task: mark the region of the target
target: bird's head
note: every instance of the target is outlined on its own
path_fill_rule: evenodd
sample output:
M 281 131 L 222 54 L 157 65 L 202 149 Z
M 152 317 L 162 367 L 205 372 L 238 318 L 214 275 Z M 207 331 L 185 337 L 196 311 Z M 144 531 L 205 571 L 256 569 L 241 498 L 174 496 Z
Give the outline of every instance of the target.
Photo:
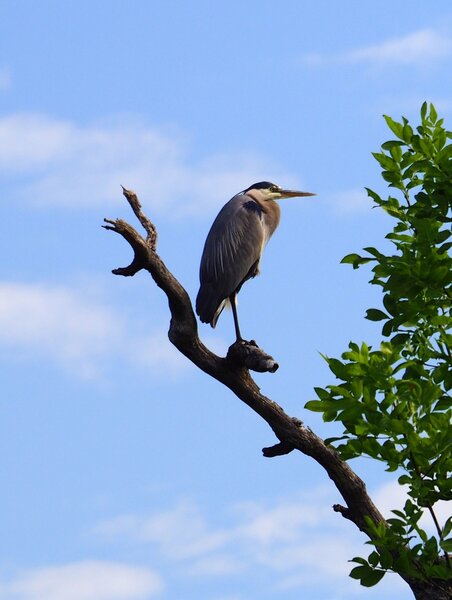
M 278 200 L 283 198 L 312 196 L 317 195 L 313 193 L 294 190 L 284 189 L 273 183 L 267 181 L 263 181 L 252 185 L 243 192 L 254 199 L 258 201 Z

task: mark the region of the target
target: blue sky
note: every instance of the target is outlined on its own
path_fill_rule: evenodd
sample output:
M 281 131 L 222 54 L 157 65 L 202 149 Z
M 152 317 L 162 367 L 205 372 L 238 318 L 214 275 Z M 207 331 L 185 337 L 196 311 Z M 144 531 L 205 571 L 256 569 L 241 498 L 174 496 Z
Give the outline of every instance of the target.
M 110 269 L 127 264 L 131 251 L 119 237 L 100 229 L 103 217 L 133 219 L 121 195 L 120 183 L 136 191 L 159 232 L 159 253 L 194 299 L 197 291 L 199 258 L 210 224 L 225 200 L 261 178 L 318 193 L 318 197 L 283 202 L 281 223 L 264 256 L 261 276 L 244 286 L 239 305 L 243 336 L 256 339 L 282 365 L 276 374 L 255 377 L 264 392 L 325 437 L 336 431 L 302 408 L 317 386 L 333 382 L 319 354 L 339 355 L 351 340 L 379 343 L 379 327 L 362 319 L 366 308 L 379 305 L 379 294 L 368 286 L 369 272 L 338 264 L 345 254 L 379 244 L 390 223 L 365 199 L 364 185 L 385 193 L 372 153 L 389 137 L 381 114 L 416 119 L 423 100 L 432 101 L 451 128 L 452 8 L 449 1 L 343 2 L 192 1 L 0 1 L 0 161 L 1 201 L 0 348 L 2 386 L 0 432 L 2 522 L 0 536 L 0 600 L 260 600 L 312 598 L 323 600 L 411 598 L 410 590 L 390 575 L 377 588 L 366 590 L 347 577 L 350 557 L 368 552 L 362 536 L 330 509 L 340 498 L 319 466 L 300 454 L 263 460 L 260 449 L 275 442 L 269 429 L 225 389 L 193 368 L 167 341 L 168 313 L 166 300 L 144 273 L 128 280 L 112 276 Z M 379 465 L 363 460 L 352 465 L 365 479 L 379 507 L 385 513 L 403 503 L 403 493 Z M 225 312 L 214 331 L 202 324 L 199 334 L 213 348 L 222 353 L 233 340 L 232 315 Z

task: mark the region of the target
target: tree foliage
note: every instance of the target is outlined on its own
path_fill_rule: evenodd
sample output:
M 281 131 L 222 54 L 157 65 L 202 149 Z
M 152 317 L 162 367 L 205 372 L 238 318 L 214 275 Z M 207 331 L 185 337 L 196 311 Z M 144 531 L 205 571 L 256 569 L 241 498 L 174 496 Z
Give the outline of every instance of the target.
M 350 575 L 368 587 L 374 585 L 389 571 L 420 579 L 451 579 L 452 575 L 449 553 L 452 549 L 452 516 L 444 524 L 438 521 L 434 508 L 438 501 L 451 499 L 452 442 L 451 417 L 452 362 L 452 259 L 451 255 L 452 189 L 452 133 L 446 130 L 433 105 L 424 104 L 421 109 L 421 123 L 415 130 L 404 117 L 400 123 L 387 116 L 385 121 L 396 138 L 382 144 L 381 152 L 373 154 L 392 193 L 385 199 L 371 189 L 366 190 L 374 203 L 391 217 L 393 226 L 385 238 L 391 242 L 382 249 L 366 247 L 363 254 L 349 254 L 341 260 L 356 269 L 364 265 L 372 265 L 372 284 L 380 287 L 383 295 L 382 306 L 367 309 L 366 319 L 381 323 L 383 340 L 378 348 L 352 342 L 340 358 L 325 358 L 338 383 L 315 390 L 318 398 L 307 403 L 306 408 L 323 413 L 323 420 L 341 422 L 344 435 L 327 440 L 345 460 L 364 455 L 383 462 L 387 471 L 397 472 L 399 484 L 407 486 L 408 498 L 402 510 L 393 510 L 394 516 L 385 523 L 368 523 L 373 550 L 367 559 L 358 557 Z M 419 523 L 424 512 L 429 513 L 435 534 L 431 536 Z

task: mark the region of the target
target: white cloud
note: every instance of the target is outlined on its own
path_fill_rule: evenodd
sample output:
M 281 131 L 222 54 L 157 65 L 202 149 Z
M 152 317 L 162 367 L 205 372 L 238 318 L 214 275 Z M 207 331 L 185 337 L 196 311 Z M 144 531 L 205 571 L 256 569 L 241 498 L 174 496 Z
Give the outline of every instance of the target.
M 135 364 L 149 369 L 161 368 L 163 365 L 173 373 L 183 370 L 191 364 L 169 341 L 167 333 L 162 331 L 148 336 L 144 336 L 140 338 L 134 338 L 127 353 L 131 361 Z
M 260 502 L 251 502 L 238 505 L 231 510 L 232 521 L 228 527 L 213 528 L 196 504 L 183 502 L 168 510 L 150 515 L 125 515 L 100 523 L 95 530 L 96 534 L 110 539 L 120 536 L 133 541 L 152 545 L 170 560 L 181 564 L 181 572 L 186 575 L 208 577 L 230 576 L 261 569 L 273 571 L 280 579 L 280 585 L 285 587 L 298 586 L 319 581 L 328 578 L 335 580 L 346 577 L 350 570 L 349 559 L 357 554 L 357 548 L 343 533 L 350 526 L 331 510 L 331 493 L 324 487 L 314 489 L 308 494 L 304 493 L 281 499 L 271 505 Z M 318 556 L 332 556 L 335 560 L 319 561 Z M 318 532 L 323 527 L 329 528 L 329 534 Z
M 449 36 L 445 36 L 431 29 L 425 29 L 407 35 L 400 38 L 396 38 L 382 43 L 358 49 L 348 53 L 343 57 L 350 62 L 373 62 L 378 64 L 419 65 L 430 64 L 447 57 L 452 54 L 452 38 Z
M 83 290 L 72 289 L 68 287 L 37 284 L 0 282 L 0 347 L 13 348 L 16 358 L 24 360 L 49 359 L 84 378 L 94 378 L 101 375 L 104 360 L 116 356 L 125 359 L 134 364 L 161 370 L 162 366 L 175 372 L 189 364 L 169 342 L 165 334 L 158 332 L 144 336 L 131 333 L 130 323 L 110 307 L 87 297 Z
M 159 575 L 150 569 L 117 563 L 101 561 L 84 561 L 58 566 L 52 566 L 34 569 L 23 572 L 8 582 L 0 582 L 0 600 L 10 600 L 147 600 L 159 594 L 163 588 L 163 583 Z
M 400 66 L 421 67 L 430 66 L 452 55 L 452 37 L 431 29 L 423 29 L 398 38 L 392 39 L 376 44 L 333 55 L 314 53 L 303 55 L 302 60 L 305 64 L 316 67 L 326 64 L 343 63 L 364 63 L 385 66 Z
M 63 163 L 71 153 L 71 143 L 76 146 L 76 129 L 68 122 L 55 120 L 41 115 L 27 114 L 14 114 L 0 118 L 0 170 L 6 172 L 18 172 L 26 173 L 45 169 L 51 163 Z
M 190 502 L 183 501 L 173 508 L 150 516 L 143 516 L 127 515 L 114 518 L 99 525 L 96 530 L 99 534 L 109 536 L 121 535 L 140 542 L 157 544 L 165 555 L 177 560 L 189 558 L 197 558 L 222 548 L 230 537 L 230 533 L 222 530 L 211 530 L 197 506 Z
M 284 576 L 283 580 L 287 581 L 300 572 L 304 572 L 304 581 L 320 581 L 323 577 L 338 578 L 345 578 L 350 570 L 349 560 L 354 556 L 353 551 L 357 549 L 352 543 L 338 535 L 337 529 L 333 527 L 329 535 L 322 531 L 317 531 L 315 535 L 308 535 L 306 539 L 302 539 L 301 530 L 291 544 L 274 547 L 259 554 L 259 562 L 265 566 L 281 572 Z M 319 556 L 330 556 L 334 556 L 334 560 L 319 561 Z
M 367 538 L 356 530 L 354 526 L 332 510 L 331 505 L 337 501 L 337 494 L 331 487 L 319 486 L 310 490 L 269 502 L 259 501 L 246 502 L 230 507 L 221 520 L 222 526 L 214 526 L 211 521 L 194 502 L 183 501 L 163 511 L 147 515 L 125 515 L 103 522 L 93 532 L 104 539 L 124 538 L 130 543 L 148 544 L 160 556 L 166 556 L 175 577 L 228 578 L 229 582 L 244 576 L 248 581 L 255 576 L 261 580 L 269 574 L 273 592 L 284 593 L 295 588 L 309 597 L 322 581 L 322 587 L 330 590 L 331 598 L 342 600 L 362 594 L 362 586 L 347 576 L 354 565 L 350 561 L 355 556 L 367 556 L 371 548 L 365 545 Z M 381 510 L 389 516 L 389 508 L 403 505 L 404 493 L 395 482 L 378 487 L 372 496 Z M 401 579 L 390 574 L 377 589 L 366 592 L 370 598 L 379 598 L 381 593 L 390 595 L 392 589 L 401 598 L 409 591 Z
M 262 546 L 266 546 L 278 543 L 288 543 L 298 540 L 301 531 L 318 525 L 331 514 L 331 507 L 325 502 L 323 506 L 321 500 L 325 499 L 326 491 L 318 488 L 315 492 L 316 499 L 307 494 L 301 494 L 290 499 L 281 500 L 271 507 L 256 503 L 239 507 L 237 509 L 241 518 L 244 522 L 240 527 L 240 536 Z
M 98 358 L 104 354 L 113 342 L 116 346 L 119 341 L 113 312 L 107 308 L 87 302 L 81 295 L 68 288 L 35 284 L 15 283 L 0 283 L 0 341 L 5 345 L 14 347 L 21 353 L 26 354 L 30 352 L 53 358 L 63 365 L 71 365 L 83 375 L 88 377 L 94 375 L 95 365 Z
M 204 212 L 206 206 L 217 206 L 224 201 L 225 190 L 232 195 L 240 189 L 259 179 L 275 179 L 289 186 L 299 183 L 268 159 L 249 152 L 236 152 L 232 155 L 221 153 L 194 161 L 189 159 L 187 142 L 179 135 L 166 133 L 131 118 L 123 118 L 97 124 L 79 126 L 71 122 L 36 114 L 13 114 L 0 119 L 0 171 L 16 177 L 15 186 L 20 201 L 43 205 L 78 208 L 109 205 L 120 202 L 120 185 L 134 189 L 153 211 L 159 211 L 172 216 Z

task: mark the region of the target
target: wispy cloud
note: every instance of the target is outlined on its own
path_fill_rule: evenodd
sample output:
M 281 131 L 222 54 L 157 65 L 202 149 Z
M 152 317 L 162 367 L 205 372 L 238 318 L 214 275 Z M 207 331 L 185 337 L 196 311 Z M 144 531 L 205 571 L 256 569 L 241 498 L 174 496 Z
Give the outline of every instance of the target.
M 346 64 L 365 63 L 380 66 L 392 66 L 421 67 L 430 66 L 452 56 L 452 36 L 433 29 L 423 29 L 398 38 L 391 39 L 375 44 L 336 54 L 327 54 L 315 53 L 305 54 L 302 58 L 303 63 L 312 66 L 319 66 L 338 63 Z
M 231 195 L 256 180 L 272 178 L 287 185 L 299 183 L 269 159 L 249 152 L 219 153 L 194 160 L 189 157 L 189 145 L 181 135 L 166 133 L 129 117 L 84 126 L 38 114 L 13 114 L 0 119 L 0 171 L 15 178 L 15 188 L 21 201 L 44 205 L 77 208 L 86 208 L 119 202 L 121 184 L 134 189 L 147 199 L 153 210 L 174 216 L 201 212 L 208 205 L 217 205 L 224 201 L 225 190 L 230 190 Z
M 102 376 L 105 361 L 117 356 L 131 363 L 160 371 L 164 367 L 174 372 L 183 368 L 187 363 L 172 346 L 163 332 L 154 332 L 147 336 L 135 334 L 129 323 L 111 307 L 99 301 L 89 299 L 83 291 L 67 287 L 38 284 L 0 282 L 0 347 L 13 349 L 16 359 L 29 360 L 48 359 L 83 378 L 96 378 Z
M 212 530 L 197 506 L 191 502 L 183 501 L 172 508 L 149 516 L 133 515 L 126 515 L 117 517 L 99 524 L 96 528 L 96 532 L 102 536 L 112 537 L 121 536 L 143 543 L 157 544 L 163 554 L 175 560 L 179 560 L 204 556 L 224 547 L 231 535 L 227 530 Z
M 241 503 L 229 508 L 221 519 L 222 525 L 216 528 L 194 501 L 182 501 L 167 509 L 147 515 L 123 515 L 98 524 L 93 533 L 105 540 L 149 545 L 160 556 L 165 556 L 175 577 L 228 578 L 229 582 L 244 576 L 248 582 L 257 573 L 261 583 L 263 574 L 270 573 L 274 593 L 286 593 L 290 590 L 302 590 L 308 598 L 322 581 L 322 587 L 329 587 L 332 599 L 341 600 L 360 595 L 362 589 L 357 582 L 347 577 L 352 567 L 349 561 L 356 555 L 365 556 L 369 550 L 363 543 L 367 540 L 355 531 L 352 526 L 330 508 L 337 498 L 332 488 L 320 486 L 304 492 L 281 498 L 272 502 L 254 501 Z M 366 592 L 369 598 L 379 598 L 382 594 L 404 596 L 405 584 L 396 576 L 388 575 L 378 589 Z M 375 500 L 394 508 L 400 491 L 391 483 L 375 489 Z
M 232 508 L 229 513 L 230 527 L 215 528 L 211 526 L 208 520 L 196 504 L 184 501 L 162 512 L 147 516 L 131 515 L 120 516 L 101 523 L 95 528 L 95 534 L 111 540 L 117 537 L 153 545 L 170 560 L 179 562 L 182 574 L 193 576 L 213 577 L 237 575 L 257 568 L 268 569 L 280 575 L 280 585 L 288 586 L 292 578 L 298 582 L 294 587 L 301 586 L 301 581 L 294 576 L 303 574 L 303 584 L 319 581 L 327 576 L 333 578 L 346 577 L 349 570 L 348 560 L 353 556 L 353 546 L 340 532 L 345 526 L 330 509 L 329 494 L 324 488 L 318 488 L 307 494 L 297 494 L 269 505 L 259 502 L 243 503 Z M 319 561 L 317 557 L 326 555 L 334 552 L 335 561 Z M 333 528 L 327 535 L 317 530 L 326 523 Z
M 163 583 L 159 575 L 150 569 L 123 564 L 103 561 L 84 561 L 58 566 L 50 566 L 24 571 L 8 581 L 0 581 L 0 600 L 148 600 L 158 595 L 163 590 Z

